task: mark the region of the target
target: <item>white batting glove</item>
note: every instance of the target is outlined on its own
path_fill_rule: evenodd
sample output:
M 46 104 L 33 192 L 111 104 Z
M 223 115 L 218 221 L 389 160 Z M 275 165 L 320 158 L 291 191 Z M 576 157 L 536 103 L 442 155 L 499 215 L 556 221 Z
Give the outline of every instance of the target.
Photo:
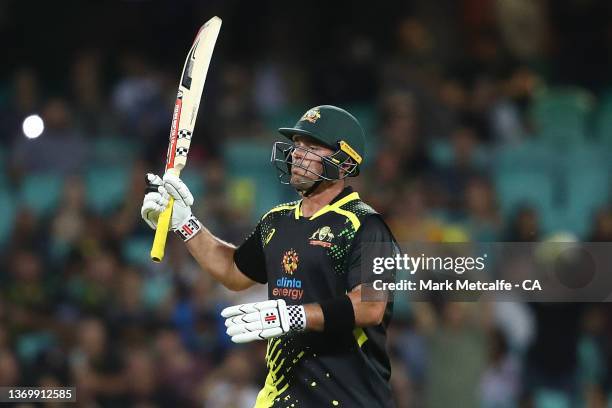
M 306 327 L 306 317 L 303 305 L 287 306 L 284 300 L 280 299 L 278 300 L 270 300 L 262 302 L 251 303 L 228 307 L 221 312 L 221 316 L 226 318 L 225 324 L 227 328 L 226 332 L 234 343 L 244 343 L 256 340 L 263 340 L 284 335 L 290 332 L 297 331 L 303 331 Z
M 194 200 L 192 194 L 179 177 L 166 173 L 163 180 L 159 176 L 149 173 L 146 176 L 147 187 L 141 210 L 141 216 L 152 229 L 157 229 L 157 224 L 160 213 L 168 206 L 170 195 L 174 198 L 173 210 L 170 224 L 170 228 L 174 231 L 185 241 L 194 236 L 201 228 L 201 224 L 192 213 L 191 206 Z

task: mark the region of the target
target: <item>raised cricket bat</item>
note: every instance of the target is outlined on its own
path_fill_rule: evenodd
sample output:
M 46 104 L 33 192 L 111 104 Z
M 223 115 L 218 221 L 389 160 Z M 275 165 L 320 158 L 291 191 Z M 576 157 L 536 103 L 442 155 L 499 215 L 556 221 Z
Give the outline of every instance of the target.
M 203 89 L 207 73 L 222 22 L 220 18 L 215 16 L 205 23 L 198 32 L 186 58 L 179 84 L 171 125 L 166 161 L 165 172 L 172 172 L 178 176 L 185 166 Z M 168 207 L 160 214 L 151 252 L 151 259 L 155 262 L 160 262 L 163 258 L 174 200 L 171 196 Z

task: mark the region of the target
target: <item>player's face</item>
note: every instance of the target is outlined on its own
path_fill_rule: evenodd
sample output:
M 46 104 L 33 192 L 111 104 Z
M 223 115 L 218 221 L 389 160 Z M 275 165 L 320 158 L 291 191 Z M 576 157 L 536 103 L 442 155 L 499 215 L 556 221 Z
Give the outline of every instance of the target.
M 300 191 L 307 191 L 319 178 L 323 171 L 321 156 L 329 156 L 335 152 L 327 147 L 326 147 L 307 137 L 296 135 L 293 139 L 296 148 L 292 153 L 292 163 L 300 165 L 291 165 L 291 177 L 290 182 L 293 187 Z

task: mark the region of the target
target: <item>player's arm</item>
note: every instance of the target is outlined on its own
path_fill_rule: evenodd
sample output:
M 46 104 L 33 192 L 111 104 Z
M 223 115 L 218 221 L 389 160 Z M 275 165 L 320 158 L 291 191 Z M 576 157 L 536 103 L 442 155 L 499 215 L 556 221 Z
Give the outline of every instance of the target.
M 379 325 L 383 320 L 387 304 L 387 301 L 362 301 L 362 285 L 359 285 L 352 290 L 346 296 L 350 301 L 354 317 L 354 327 L 366 327 Z M 324 331 L 325 327 L 325 319 L 322 305 L 318 303 L 304 304 L 306 319 L 306 329 L 316 331 Z M 337 300 L 332 300 L 332 302 L 337 302 L 346 303 L 342 296 Z
M 234 260 L 236 247 L 216 237 L 202 225 L 192 213 L 193 196 L 185 184 L 177 176 L 166 174 L 163 180 L 158 176 L 149 173 L 146 178 L 147 190 L 143 203 L 141 214 L 143 218 L 151 228 L 156 229 L 159 214 L 167 207 L 170 195 L 175 199 L 171 222 L 171 228 L 180 238 L 184 240 L 189 251 L 202 269 L 208 272 L 218 281 L 230 290 L 243 290 L 257 283 L 245 275 L 237 266 Z
M 238 291 L 246 289 L 252 286 L 256 283 L 240 271 L 234 261 L 234 255 L 236 247 L 216 237 L 202 226 L 200 234 L 199 233 L 186 243 L 188 250 L 203 270 L 209 272 L 213 277 L 227 288 L 231 290 Z

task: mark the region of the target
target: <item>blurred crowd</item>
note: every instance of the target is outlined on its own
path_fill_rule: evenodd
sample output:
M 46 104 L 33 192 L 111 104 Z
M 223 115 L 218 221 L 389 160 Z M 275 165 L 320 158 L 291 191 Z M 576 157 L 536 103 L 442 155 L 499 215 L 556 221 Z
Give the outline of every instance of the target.
M 530 179 L 545 160 L 531 154 L 536 147 L 562 162 L 578 149 L 609 156 L 612 146 L 598 132 L 601 117 L 605 123 L 612 50 L 610 5 L 603 1 L 464 0 L 436 2 L 416 1 L 406 8 L 380 4 L 374 9 L 387 17 L 378 25 L 366 8 L 345 23 L 347 10 L 332 7 L 317 28 L 302 22 L 293 27 L 284 17 L 289 11 L 266 2 L 257 6 L 271 13 L 250 30 L 249 46 L 265 45 L 266 51 L 241 53 L 228 18 L 221 35 L 233 52 L 215 51 L 188 163 L 188 184 L 196 197 L 194 211 L 215 235 L 239 245 L 261 215 L 258 206 L 268 198 L 294 200 L 291 190 L 276 184 L 259 185 L 240 170 L 256 168 L 273 176 L 273 166 L 246 153 L 237 163 L 227 151 L 239 146 L 266 148 L 278 137 L 274 127 L 293 124 L 310 106 L 330 103 L 348 108 L 361 120 L 369 139 L 365 172 L 351 183 L 386 219 L 399 242 L 542 241 L 561 233 L 587 242 L 612 241 L 609 165 L 605 159 L 591 174 L 605 174 L 592 189 L 586 175 L 577 180 L 587 204 L 572 207 L 572 184 L 554 179 L 552 204 L 566 203 L 572 216 L 551 217 L 538 183 L 509 190 L 499 170 L 505 153 L 528 147 L 527 163 L 510 163 L 509 177 L 524 170 Z M 61 86 L 48 82 L 44 65 L 16 66 L 0 84 L 0 207 L 5 218 L 0 228 L 0 385 L 75 386 L 82 406 L 171 406 L 250 407 L 265 377 L 263 342 L 237 347 L 229 342 L 218 312 L 227 305 L 265 299 L 265 286 L 240 293 L 227 292 L 198 268 L 178 239 L 170 237 L 165 262 L 156 265 L 147 260 L 153 234 L 139 217 L 146 171 L 161 173 L 183 47 L 180 42 L 173 66 L 156 52 L 137 47 L 121 52 L 84 44 L 67 58 Z M 612 309 L 605 304 L 458 303 L 440 300 L 397 304 L 388 339 L 393 368 L 392 386 L 398 407 L 605 407 L 612 399 Z M 579 101 L 568 109 L 583 120 L 568 141 L 545 137 L 547 122 L 536 112 L 541 96 L 568 95 Z M 23 118 L 36 112 L 45 120 L 42 136 L 30 140 L 22 135 Z M 215 5 L 239 21 L 247 21 L 254 5 L 233 13 Z M 199 22 L 211 13 L 190 3 Z M 344 22 L 319 34 L 326 22 Z M 318 15 L 310 5 L 304 16 Z M 328 6 L 314 1 L 324 15 Z

